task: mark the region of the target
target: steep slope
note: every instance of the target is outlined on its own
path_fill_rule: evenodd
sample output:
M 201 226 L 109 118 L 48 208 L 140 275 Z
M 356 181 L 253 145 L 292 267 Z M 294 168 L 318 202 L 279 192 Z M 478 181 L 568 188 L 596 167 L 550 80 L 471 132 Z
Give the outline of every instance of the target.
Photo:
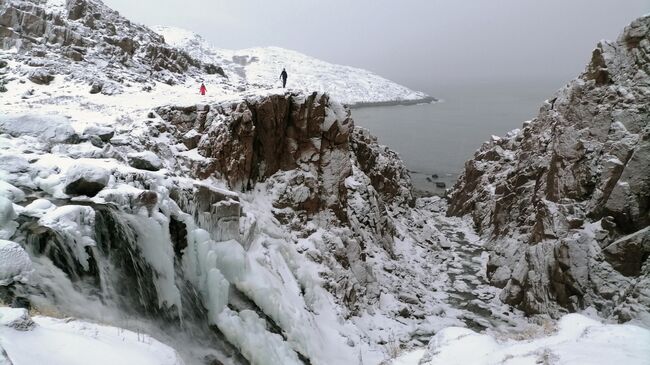
M 465 166 L 465 171 L 450 193 L 449 215 L 471 215 L 478 230 L 491 240 L 488 274 L 493 284 L 504 288 L 501 297 L 505 302 L 518 306 L 529 313 L 549 313 L 554 315 L 593 306 L 603 314 L 624 321 L 636 318 L 650 324 L 650 152 L 650 17 L 646 16 L 631 23 L 616 42 L 599 43 L 585 72 L 562 89 L 543 105 L 537 118 L 502 138 L 495 138 L 482 146 Z
M 152 28 L 164 37 L 166 42 L 183 50 L 195 58 L 207 63 L 213 63 L 221 65 L 229 76 L 257 87 L 268 88 L 280 87 L 279 76 L 282 69 L 286 68 L 289 74 L 288 88 L 297 90 L 326 92 L 341 103 L 351 105 L 398 104 L 409 104 L 429 102 L 436 100 L 421 92 L 414 91 L 383 78 L 366 70 L 328 63 L 297 52 L 276 47 L 255 48 L 240 50 L 231 50 L 216 48 L 203 39 L 200 35 L 178 28 L 162 26 Z
M 0 48 L 12 51 L 12 55 L 7 57 L 16 62 L 14 73 L 27 75 L 30 81 L 36 84 L 47 85 L 58 79 L 87 85 L 85 89 L 92 93 L 117 94 L 132 83 L 139 84 L 141 88 L 152 89 L 157 81 L 172 85 L 208 77 L 225 81 L 223 71 L 215 65 L 203 63 L 164 43 L 163 38 L 146 27 L 132 23 L 97 0 L 1 0 L 0 5 Z

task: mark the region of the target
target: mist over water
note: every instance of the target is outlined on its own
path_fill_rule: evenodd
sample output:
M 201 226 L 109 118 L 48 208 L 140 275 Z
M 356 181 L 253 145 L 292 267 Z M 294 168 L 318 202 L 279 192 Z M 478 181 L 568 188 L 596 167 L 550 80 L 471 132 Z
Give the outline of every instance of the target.
M 439 103 L 409 106 L 391 106 L 354 109 L 352 115 L 357 125 L 370 129 L 373 134 L 378 137 L 379 142 L 398 152 L 409 168 L 416 189 L 430 193 L 441 194 L 445 189 L 436 187 L 435 182 L 443 182 L 447 188 L 452 185 L 462 170 L 465 161 L 469 159 L 482 143 L 494 135 L 500 136 L 515 128 L 520 128 L 523 122 L 534 118 L 543 102 L 564 85 L 564 81 L 506 81 L 496 80 L 489 82 L 462 82 L 433 86 L 423 91 L 443 100 Z

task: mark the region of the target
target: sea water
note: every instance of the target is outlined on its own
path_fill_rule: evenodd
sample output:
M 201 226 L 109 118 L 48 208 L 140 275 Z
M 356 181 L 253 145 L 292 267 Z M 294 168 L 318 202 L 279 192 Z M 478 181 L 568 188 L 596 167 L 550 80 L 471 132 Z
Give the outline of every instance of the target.
M 415 189 L 421 194 L 443 194 L 446 188 L 451 187 L 462 171 L 465 161 L 471 158 L 476 150 L 493 135 L 503 135 L 513 129 L 521 127 L 523 122 L 534 118 L 545 100 L 551 98 L 555 91 L 562 86 L 561 82 L 546 81 L 528 82 L 519 81 L 511 82 L 496 82 L 466 83 L 432 87 L 424 91 L 442 100 L 436 103 L 408 106 L 393 106 L 367 107 L 352 110 L 352 115 L 357 125 L 367 128 L 379 139 L 379 143 L 385 145 L 398 152 L 409 168 Z

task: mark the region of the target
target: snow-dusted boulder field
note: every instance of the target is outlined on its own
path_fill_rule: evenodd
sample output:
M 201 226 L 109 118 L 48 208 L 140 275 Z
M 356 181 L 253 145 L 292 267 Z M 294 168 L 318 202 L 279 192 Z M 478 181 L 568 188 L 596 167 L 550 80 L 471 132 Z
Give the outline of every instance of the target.
M 631 23 L 616 42 L 601 42 L 593 52 L 591 61 L 582 75 L 569 83 L 542 106 L 538 117 L 502 138 L 495 137 L 479 149 L 452 190 L 449 213 L 453 215 L 471 215 L 478 230 L 491 240 L 487 273 L 493 285 L 504 288 L 500 298 L 506 303 L 518 306 L 530 314 L 547 313 L 556 316 L 591 306 L 596 308 L 605 316 L 621 321 L 637 320 L 650 324 L 650 112 L 650 17 L 646 16 Z

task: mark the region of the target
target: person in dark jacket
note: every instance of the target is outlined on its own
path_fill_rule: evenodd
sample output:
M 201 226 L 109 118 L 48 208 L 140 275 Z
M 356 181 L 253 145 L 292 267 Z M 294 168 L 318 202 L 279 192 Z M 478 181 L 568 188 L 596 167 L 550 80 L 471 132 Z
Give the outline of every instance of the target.
M 285 88 L 286 86 L 287 79 L 288 75 L 287 74 L 286 69 L 283 68 L 283 69 L 280 75 L 280 79 L 282 80 L 282 87 Z

